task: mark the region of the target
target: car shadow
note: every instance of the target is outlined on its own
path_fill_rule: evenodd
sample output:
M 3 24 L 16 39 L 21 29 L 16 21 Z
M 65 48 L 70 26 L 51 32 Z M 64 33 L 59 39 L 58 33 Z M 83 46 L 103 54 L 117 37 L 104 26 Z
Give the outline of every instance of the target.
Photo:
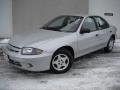
M 119 47 L 115 47 L 113 51 L 108 53 L 105 53 L 103 49 L 93 52 L 88 54 L 75 59 L 75 61 L 72 68 L 75 69 L 86 69 L 95 68 L 104 67 L 108 67 L 111 63 L 112 62 L 114 61 L 111 59 L 120 59 L 120 48 Z

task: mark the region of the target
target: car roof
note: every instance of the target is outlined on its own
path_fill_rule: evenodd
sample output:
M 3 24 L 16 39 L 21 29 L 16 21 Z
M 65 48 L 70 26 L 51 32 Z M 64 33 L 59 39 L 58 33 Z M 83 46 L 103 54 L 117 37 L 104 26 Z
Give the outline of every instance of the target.
M 89 16 L 97 16 L 99 15 L 95 15 L 85 14 L 79 14 L 73 13 L 75 14 L 71 13 L 73 14 L 69 13 L 71 14 L 63 14 L 63 15 L 76 16 L 88 17 Z

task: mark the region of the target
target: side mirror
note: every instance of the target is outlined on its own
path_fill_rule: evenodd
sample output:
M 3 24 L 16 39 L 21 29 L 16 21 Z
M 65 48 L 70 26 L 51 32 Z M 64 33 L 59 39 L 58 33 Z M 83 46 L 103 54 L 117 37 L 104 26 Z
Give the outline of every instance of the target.
M 80 31 L 80 34 L 89 33 L 90 33 L 90 29 L 84 28 L 83 30 L 83 27 Z

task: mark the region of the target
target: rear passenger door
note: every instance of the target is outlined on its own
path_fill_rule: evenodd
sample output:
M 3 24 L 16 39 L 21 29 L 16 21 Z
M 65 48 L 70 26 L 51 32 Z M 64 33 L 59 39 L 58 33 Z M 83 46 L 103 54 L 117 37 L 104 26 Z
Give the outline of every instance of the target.
M 96 22 L 97 26 L 99 30 L 99 39 L 101 44 L 106 44 L 104 43 L 108 42 L 108 39 L 109 41 L 111 30 L 110 32 L 110 27 L 106 20 L 105 21 L 102 17 L 96 16 L 94 16 L 94 18 Z

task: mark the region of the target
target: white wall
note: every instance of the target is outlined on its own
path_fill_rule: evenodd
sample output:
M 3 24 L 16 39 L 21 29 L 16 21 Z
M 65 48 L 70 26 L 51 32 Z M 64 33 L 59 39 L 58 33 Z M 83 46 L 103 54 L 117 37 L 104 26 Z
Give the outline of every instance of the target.
M 120 0 L 89 0 L 89 13 L 91 14 L 95 14 L 100 15 L 106 18 L 111 24 L 116 26 L 118 30 L 117 34 L 119 38 L 120 36 Z M 115 15 L 111 16 L 104 16 L 105 11 L 107 13 L 112 13 Z
M 17 34 L 27 31 L 35 30 L 36 26 L 37 28 L 39 27 L 54 17 L 62 14 L 63 13 L 88 13 L 88 0 L 13 0 L 13 24 L 14 34 L 16 34 L 17 32 Z
M 12 36 L 12 0 L 0 0 L 0 38 L 7 38 Z

